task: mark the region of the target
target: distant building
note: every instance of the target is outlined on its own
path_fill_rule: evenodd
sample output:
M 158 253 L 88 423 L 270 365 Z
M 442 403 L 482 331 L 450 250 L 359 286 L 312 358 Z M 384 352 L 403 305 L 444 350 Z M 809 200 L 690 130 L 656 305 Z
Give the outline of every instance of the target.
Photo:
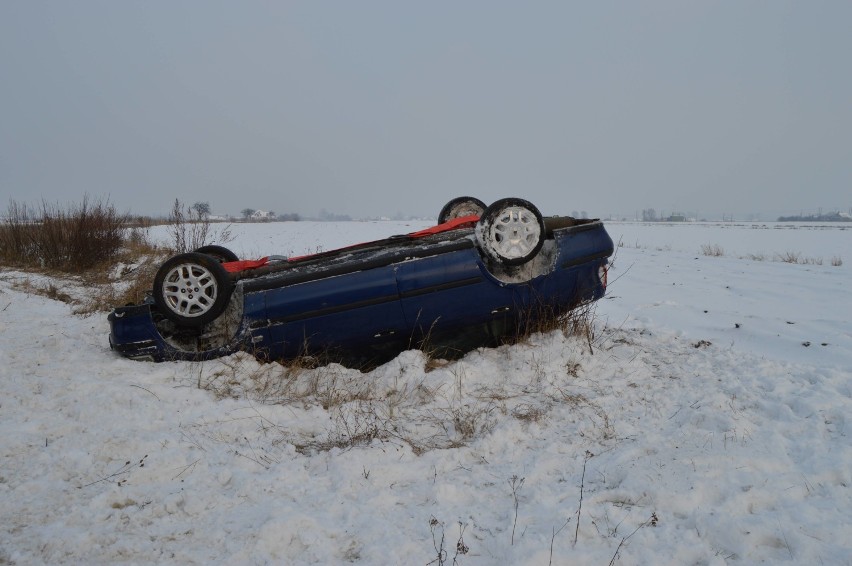
M 277 218 L 273 212 L 269 212 L 261 210 L 255 210 L 250 217 L 251 221 L 263 221 L 274 220 Z

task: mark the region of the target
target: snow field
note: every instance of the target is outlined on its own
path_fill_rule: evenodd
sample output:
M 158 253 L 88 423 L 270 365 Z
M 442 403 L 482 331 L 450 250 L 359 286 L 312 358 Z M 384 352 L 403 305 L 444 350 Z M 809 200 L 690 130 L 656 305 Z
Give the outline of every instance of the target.
M 0 331 L 2 338 L 0 421 L 0 563 L 343 564 L 428 564 L 443 547 L 445 563 L 476 564 L 638 564 L 850 564 L 852 553 L 852 452 L 846 423 L 852 408 L 852 305 L 848 265 L 799 265 L 700 255 L 701 242 L 731 247 L 722 237 L 641 226 L 654 245 L 619 248 L 610 277 L 610 294 L 597 304 L 593 353 L 585 339 L 553 331 L 516 346 L 479 350 L 435 368 L 421 352 L 406 352 L 368 374 L 335 365 L 314 369 L 286 368 L 239 354 L 204 364 L 131 362 L 108 351 L 106 316 L 73 317 L 67 305 L 16 290 L 12 274 L 0 272 Z M 291 224 L 247 225 L 230 246 L 244 255 L 275 253 L 305 253 L 418 229 L 416 223 Z M 814 241 L 797 249 L 806 255 L 850 242 L 850 230 L 797 230 Z M 746 240 L 762 230 L 743 231 L 742 249 L 777 249 Z M 632 226 L 607 225 L 614 240 Z M 455 556 L 460 541 L 469 552 Z

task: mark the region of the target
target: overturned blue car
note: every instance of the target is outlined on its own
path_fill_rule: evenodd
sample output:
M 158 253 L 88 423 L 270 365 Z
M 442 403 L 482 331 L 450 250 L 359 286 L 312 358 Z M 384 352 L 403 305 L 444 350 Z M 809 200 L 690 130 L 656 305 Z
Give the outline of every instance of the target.
M 129 358 L 143 360 L 206 360 L 243 350 L 263 360 L 313 359 L 320 363 L 335 361 L 359 367 L 380 363 L 407 349 L 422 348 L 450 357 L 480 346 L 498 345 L 526 332 L 544 317 L 557 317 L 605 295 L 608 259 L 613 254 L 613 242 L 600 220 L 563 216 L 545 217 L 526 199 L 504 198 L 488 206 L 473 197 L 458 197 L 443 207 L 437 226 L 421 231 L 298 258 L 269 257 L 242 261 L 226 248 L 211 245 L 167 259 L 155 274 L 152 291 L 141 304 L 117 307 L 109 315 L 111 349 Z

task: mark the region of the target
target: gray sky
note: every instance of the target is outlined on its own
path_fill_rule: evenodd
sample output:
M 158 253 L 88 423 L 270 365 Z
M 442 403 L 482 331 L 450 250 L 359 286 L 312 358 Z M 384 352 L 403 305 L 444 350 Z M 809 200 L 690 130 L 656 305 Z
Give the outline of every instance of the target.
M 507 195 L 528 198 L 546 214 L 586 210 L 591 215 L 632 214 L 646 207 L 713 214 L 761 212 L 764 219 L 791 212 L 852 208 L 852 2 L 788 1 L 524 2 L 156 2 L 94 1 L 54 2 L 3 0 L 0 4 L 0 197 L 25 202 L 78 202 L 84 194 L 109 197 L 119 210 L 143 214 L 166 213 L 175 197 L 187 203 L 209 201 L 214 213 L 237 213 L 246 207 L 315 216 L 320 209 L 357 216 L 434 215 L 452 197 L 470 194 L 488 202 Z

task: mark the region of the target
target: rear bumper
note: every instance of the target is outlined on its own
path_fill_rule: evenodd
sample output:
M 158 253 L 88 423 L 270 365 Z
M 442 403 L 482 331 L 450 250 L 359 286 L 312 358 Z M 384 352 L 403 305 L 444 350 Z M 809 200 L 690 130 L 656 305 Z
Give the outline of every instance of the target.
M 108 316 L 110 327 L 109 341 L 111 349 L 128 358 L 144 360 L 163 361 L 167 345 L 157 330 L 151 314 L 150 305 L 144 304 L 143 305 L 119 307 L 113 310 Z

